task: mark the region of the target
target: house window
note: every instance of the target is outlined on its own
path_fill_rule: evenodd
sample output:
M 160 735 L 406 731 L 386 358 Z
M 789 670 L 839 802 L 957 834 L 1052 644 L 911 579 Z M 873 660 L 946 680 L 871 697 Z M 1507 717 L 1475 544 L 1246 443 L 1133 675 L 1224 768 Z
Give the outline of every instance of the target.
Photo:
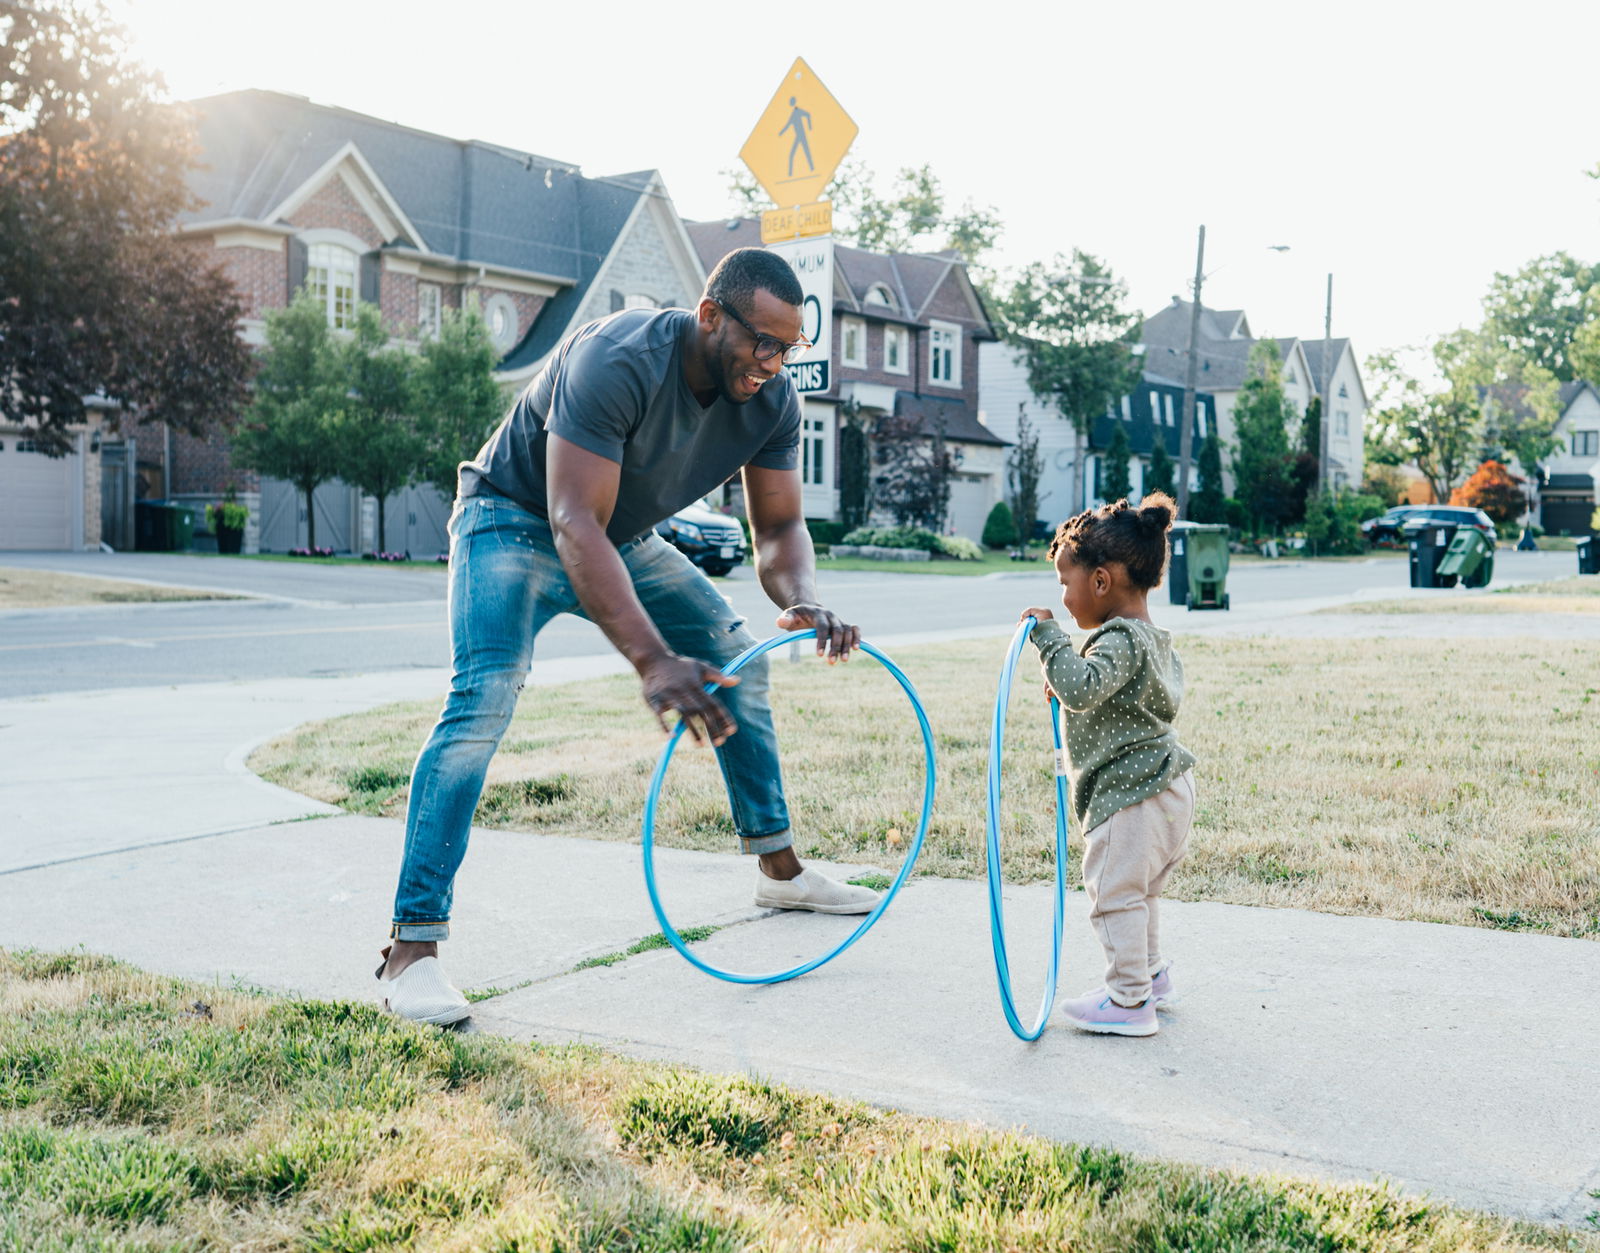
M 1348 399 L 1348 389 L 1346 383 L 1341 383 L 1338 390 L 1338 397 L 1342 399 Z
M 820 487 L 825 485 L 826 419 L 825 415 L 808 407 L 803 421 L 802 440 L 802 481 L 804 485 Z
M 908 332 L 903 326 L 885 325 L 883 333 L 883 368 L 889 372 L 904 374 L 909 373 L 908 360 Z
M 493 346 L 502 354 L 509 352 L 516 342 L 518 327 L 518 317 L 515 302 L 506 294 L 498 292 L 489 296 L 483 303 L 483 317 Z
M 1337 409 L 1335 413 L 1334 434 L 1339 437 L 1349 437 L 1349 411 L 1344 409 Z
M 1600 430 L 1584 430 L 1571 432 L 1571 451 L 1573 456 L 1591 456 L 1600 455 Z
M 1131 397 L 1126 395 L 1121 398 L 1120 406 L 1123 420 L 1128 422 L 1132 422 L 1131 401 Z
M 1170 426 L 1174 425 L 1174 410 L 1173 397 L 1169 394 L 1163 394 L 1164 424 Z
M 330 327 L 346 330 L 353 325 L 358 288 L 359 261 L 355 252 L 335 244 L 312 244 L 307 251 L 307 268 L 306 289 L 325 306 Z
M 867 364 L 866 331 L 865 323 L 857 318 L 846 317 L 841 319 L 841 360 L 844 365 L 864 368 Z
M 660 307 L 658 302 L 651 296 L 639 293 L 632 293 L 624 296 L 622 308 L 627 309 L 655 309 Z
M 897 302 L 887 287 L 882 284 L 874 284 L 868 291 L 865 298 L 866 303 L 892 309 L 898 308 Z
M 1294 386 L 1298 384 L 1298 378 L 1292 366 L 1286 371 L 1285 380 L 1286 384 L 1290 386 Z
M 949 324 L 935 322 L 930 324 L 930 347 L 929 378 L 932 383 L 953 387 L 961 386 L 960 328 Z
M 442 319 L 442 297 L 440 288 L 433 284 L 419 284 L 417 291 L 418 297 L 418 310 L 417 321 L 419 339 L 437 339 L 441 333 Z

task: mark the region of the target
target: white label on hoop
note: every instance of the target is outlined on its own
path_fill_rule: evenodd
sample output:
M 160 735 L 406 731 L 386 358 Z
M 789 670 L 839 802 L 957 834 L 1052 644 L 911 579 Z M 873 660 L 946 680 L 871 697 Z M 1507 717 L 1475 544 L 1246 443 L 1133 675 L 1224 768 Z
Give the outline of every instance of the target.
M 1068 774 L 1066 756 L 1064 749 L 1057 749 L 1055 752 L 1055 772 L 1057 776 L 1064 776 Z

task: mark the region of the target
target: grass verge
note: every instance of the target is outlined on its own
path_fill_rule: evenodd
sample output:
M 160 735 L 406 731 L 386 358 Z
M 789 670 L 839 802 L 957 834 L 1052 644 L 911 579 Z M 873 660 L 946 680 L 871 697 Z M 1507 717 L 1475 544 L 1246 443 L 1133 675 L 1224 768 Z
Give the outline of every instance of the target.
M 1529 930 L 1600 939 L 1600 749 L 1594 731 L 1600 686 L 1600 650 L 1496 640 L 1277 640 L 1181 637 L 1189 686 L 1178 731 L 1197 756 L 1199 807 L 1189 856 L 1166 888 L 1172 897 Z M 787 789 L 800 855 L 893 869 L 907 848 L 921 811 L 922 751 L 904 696 L 883 669 L 865 660 L 843 667 L 773 662 L 774 709 L 783 748 Z M 661 743 L 630 677 L 529 690 L 491 768 L 477 821 L 514 830 L 623 841 L 637 840 L 644 798 Z M 938 796 L 918 873 L 971 878 L 983 873 L 989 724 L 1004 640 L 908 647 L 895 660 L 913 677 L 930 718 L 939 758 Z M 403 815 L 409 766 L 438 709 L 421 701 L 303 727 L 257 751 L 250 765 L 273 782 L 363 814 Z M 1017 681 L 1007 727 L 1001 843 L 1008 882 L 1043 881 L 1054 869 L 1054 786 L 1045 705 L 1027 663 Z M 658 811 L 658 843 L 723 852 L 734 847 L 727 801 L 712 753 L 679 748 Z M 1071 876 L 1076 883 L 1081 843 L 1073 838 Z
M 1440 589 L 1436 595 L 1398 600 L 1365 601 L 1319 611 L 1336 614 L 1437 614 L 1441 613 L 1498 614 L 1600 613 L 1600 577 L 1581 575 L 1563 579 L 1494 589 L 1485 594 L 1465 594 L 1457 589 Z
M 237 595 L 200 589 L 145 585 L 96 576 L 83 576 L 22 568 L 0 567 L 0 609 L 59 608 L 111 603 L 133 603 L 243 599 Z
M 1548 1249 L 1600 1253 L 1600 1239 L 1425 1203 L 1383 1187 L 1220 1172 L 881 1111 L 760 1082 L 619 1059 L 589 1048 L 542 1048 L 402 1024 L 367 1006 L 246 996 L 157 977 L 93 956 L 0 951 L 0 1248 L 10 1251 L 421 1250 L 497 1253 L 567 1250 L 1022 1250 L 1233 1249 L 1469 1253 Z
M 997 573 L 1010 574 L 1051 574 L 1052 564 L 1045 556 L 1043 547 L 1032 547 L 1028 560 L 1012 560 L 1005 551 L 984 550 L 981 559 L 965 561 L 935 556 L 927 562 L 915 561 L 879 560 L 866 558 L 825 556 L 818 559 L 820 569 L 826 572 L 844 571 L 855 572 L 950 575 L 968 577 Z

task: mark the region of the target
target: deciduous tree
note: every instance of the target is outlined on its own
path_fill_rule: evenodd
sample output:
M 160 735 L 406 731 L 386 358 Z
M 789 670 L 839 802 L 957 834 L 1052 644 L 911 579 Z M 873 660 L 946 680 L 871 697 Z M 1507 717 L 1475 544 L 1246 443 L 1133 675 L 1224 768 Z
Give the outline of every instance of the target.
M 422 343 L 415 379 L 415 402 L 419 433 L 425 448 L 419 480 L 432 483 L 447 500 L 456 494 L 458 464 L 475 456 L 504 415 L 506 401 L 492 374 L 498 357 L 482 319 L 475 314 L 446 310 L 438 338 Z
M 346 367 L 329 331 L 324 303 L 304 293 L 288 308 L 266 311 L 266 344 L 261 352 L 253 401 L 234 437 L 231 456 L 235 465 L 289 481 L 303 494 L 308 522 L 308 546 L 316 548 L 314 489 L 340 475 L 340 434 L 350 402 Z
M 162 421 L 197 435 L 233 421 L 244 404 L 252 360 L 237 331 L 242 310 L 232 285 L 217 271 L 203 267 L 171 232 L 178 214 L 192 202 L 184 179 L 194 154 L 182 111 L 162 101 L 160 79 L 128 58 L 124 35 L 94 0 L 0 0 L 0 385 L 8 413 L 31 424 L 40 450 L 58 456 L 71 449 L 68 427 L 85 419 L 84 397 L 99 393 L 122 403 L 125 421 Z
M 1023 554 L 1033 536 L 1035 521 L 1038 516 L 1041 502 L 1038 488 L 1043 469 L 1038 436 L 1028 415 L 1026 403 L 1019 403 L 1016 440 L 1006 462 L 1006 485 L 1010 515 L 1014 524 L 1016 549 Z
M 427 450 L 415 417 L 415 378 L 417 357 L 392 342 L 376 307 L 359 303 L 350 338 L 337 346 L 337 354 L 347 381 L 347 401 L 334 433 L 339 465 L 338 477 L 376 499 L 378 551 L 387 551 L 386 507 L 389 497 L 414 482 L 424 467 Z
M 1103 261 L 1080 250 L 1074 250 L 1070 258 L 1059 255 L 1048 265 L 1036 262 L 1024 268 L 1004 295 L 992 301 L 992 310 L 1007 341 L 1019 350 L 1027 367 L 1030 391 L 1067 421 L 1074 431 L 1074 482 L 1081 483 L 1085 440 L 1093 422 L 1136 386 L 1142 371 L 1132 348 L 1143 317 L 1125 306 L 1125 288 Z M 1078 507 L 1075 499 L 1064 502 L 1068 512 Z
M 1463 483 L 1452 492 L 1448 503 L 1481 509 L 1496 522 L 1511 521 L 1524 511 L 1525 505 L 1523 489 L 1524 479 L 1512 473 L 1498 461 L 1491 460 L 1485 462 Z
M 1596 317 L 1591 295 L 1600 283 L 1600 265 L 1587 264 L 1562 251 L 1530 261 L 1514 274 L 1496 273 L 1483 303 L 1485 318 L 1481 332 L 1486 340 L 1514 358 L 1545 368 L 1560 382 L 1582 377 L 1573 358 L 1573 344 L 1581 329 Z

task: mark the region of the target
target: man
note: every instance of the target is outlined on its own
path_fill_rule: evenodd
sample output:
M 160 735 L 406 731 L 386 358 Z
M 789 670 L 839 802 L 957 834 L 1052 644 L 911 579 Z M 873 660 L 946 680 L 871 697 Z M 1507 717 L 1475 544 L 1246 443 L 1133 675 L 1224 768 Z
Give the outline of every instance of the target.
M 582 328 L 563 342 L 474 460 L 463 464 L 451 523 L 450 614 L 454 672 L 449 697 L 414 769 L 390 947 L 378 972 L 386 1005 L 399 1016 L 443 1025 L 460 1020 L 471 1008 L 438 967 L 437 942 L 447 937 L 453 887 L 489 762 L 512 716 L 540 630 L 556 613 L 573 612 L 594 621 L 641 676 L 644 698 L 664 730 L 675 711 L 696 739 L 716 746 L 742 851 L 758 855 L 757 905 L 835 913 L 867 913 L 879 895 L 805 869 L 793 852 L 767 692 L 765 658 L 726 678 L 718 669 L 755 641 L 707 577 L 652 531 L 654 525 L 741 471 L 759 581 L 777 606 L 779 629 L 816 628 L 818 655 L 847 661 L 861 634 L 817 602 L 813 548 L 804 523 L 798 470 L 799 402 L 781 366 L 808 347 L 801 334 L 803 293 L 791 268 L 775 254 L 748 247 L 730 253 L 714 269 L 696 310 L 628 310 Z

